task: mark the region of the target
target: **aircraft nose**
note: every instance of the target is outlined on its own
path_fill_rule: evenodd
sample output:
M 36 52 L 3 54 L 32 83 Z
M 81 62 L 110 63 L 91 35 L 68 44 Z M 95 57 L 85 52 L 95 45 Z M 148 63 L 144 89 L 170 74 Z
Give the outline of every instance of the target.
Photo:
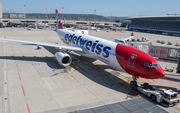
M 157 75 L 156 73 L 157 78 L 161 78 L 165 77 L 165 73 L 163 69 L 162 68 L 158 68 L 157 70 L 156 68 L 156 71 Z

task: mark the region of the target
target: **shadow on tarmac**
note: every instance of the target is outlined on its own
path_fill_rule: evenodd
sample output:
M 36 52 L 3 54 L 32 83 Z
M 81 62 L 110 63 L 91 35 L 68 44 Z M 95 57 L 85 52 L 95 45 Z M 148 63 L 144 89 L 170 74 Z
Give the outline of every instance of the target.
M 82 74 L 92 81 L 93 81 L 98 84 L 103 86 L 114 90 L 119 92 L 127 94 L 127 95 L 126 99 L 133 98 L 138 95 L 138 93 L 134 93 L 134 90 L 132 90 L 129 84 L 123 80 L 122 80 L 106 71 L 103 69 L 112 69 L 113 71 L 117 71 L 117 70 L 107 65 L 94 65 L 92 62 L 95 60 L 84 57 L 79 56 L 74 54 L 69 54 L 71 55 L 77 59 L 79 59 L 79 61 L 75 60 L 74 59 L 70 66 L 65 67 L 61 67 L 55 59 L 54 57 L 46 57 L 48 56 L 43 57 L 39 57 L 33 56 L 35 57 L 18 56 L 12 57 L 14 56 L 6 56 L 6 59 L 11 60 L 13 60 L 28 61 L 46 62 L 49 67 L 52 68 L 58 72 L 60 72 L 52 76 L 58 76 L 58 74 L 64 72 L 64 73 L 68 73 L 71 69 L 71 68 L 75 68 L 74 69 Z M 46 47 L 44 46 L 45 49 L 53 54 L 57 53 L 56 52 L 55 48 L 51 47 Z M 4 56 L 0 56 L 0 59 L 4 59 Z M 67 68 L 69 69 L 66 69 Z M 61 71 L 58 71 L 59 70 Z M 73 77 L 73 74 L 72 75 Z
M 108 88 L 122 93 L 127 94 L 127 95 L 126 99 L 133 98 L 136 96 L 138 96 L 138 93 L 134 93 L 134 90 L 132 90 L 129 84 L 123 80 L 122 80 L 117 77 L 113 75 L 108 72 L 104 71 L 104 69 L 112 69 L 114 71 L 118 71 L 112 67 L 111 67 L 107 65 L 95 65 L 91 62 L 90 61 L 91 59 L 84 57 L 78 56 L 73 54 L 74 57 L 80 60 L 79 62 L 73 62 L 70 66 L 85 76 L 89 79 L 95 82 L 96 83 Z
M 59 72 L 66 72 L 70 71 L 70 68 L 74 68 L 75 70 L 79 72 L 85 76 L 89 79 L 95 82 L 96 83 L 114 90 L 120 92 L 127 94 L 127 95 L 126 99 L 133 98 L 138 95 L 138 93 L 134 93 L 133 94 L 134 90 L 132 90 L 129 84 L 123 80 L 122 80 L 117 77 L 113 75 L 108 72 L 104 71 L 104 69 L 112 69 L 114 71 L 119 71 L 108 65 L 94 65 L 93 62 L 97 60 L 93 59 L 92 59 L 85 57 L 74 54 L 69 53 L 73 58 L 71 65 L 64 68 L 63 69 L 64 70 Z M 44 46 L 45 49 L 51 53 L 54 54 L 56 53 L 56 49 L 52 47 L 50 47 Z M 57 76 L 58 76 L 58 74 L 54 75 Z M 59 67 L 61 66 L 57 66 L 57 68 Z M 62 69 L 62 68 L 60 69 L 61 71 Z
M 169 80 L 180 83 L 180 79 L 168 77 L 166 76 L 161 79 L 164 79 Z
M 180 83 L 180 74 L 174 73 L 166 73 L 167 76 L 163 77 L 162 79 L 163 79 L 176 82 Z
M 16 57 L 12 56 L 6 56 L 6 59 L 11 60 L 27 61 L 33 61 L 37 62 L 35 61 L 40 62 L 46 62 L 49 67 L 53 69 L 59 69 L 60 67 L 60 66 L 57 61 L 56 61 L 54 57 L 46 57 L 48 56 L 42 57 L 35 57 L 37 56 L 32 57 L 20 56 L 14 56 Z M 4 56 L 0 56 L 0 59 L 4 59 Z

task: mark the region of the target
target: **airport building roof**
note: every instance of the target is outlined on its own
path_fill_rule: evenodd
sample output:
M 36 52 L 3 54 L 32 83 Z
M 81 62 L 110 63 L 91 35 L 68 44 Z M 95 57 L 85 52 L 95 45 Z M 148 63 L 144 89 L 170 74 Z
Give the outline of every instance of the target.
M 154 18 L 180 18 L 180 16 L 176 15 L 177 16 L 173 15 L 166 15 L 164 16 L 145 16 L 133 17 L 125 18 L 128 20 L 137 19 L 141 19 Z
M 131 20 L 131 24 L 130 24 L 129 28 L 135 30 L 146 30 L 153 31 L 159 33 L 159 32 L 163 33 L 161 32 L 174 33 L 180 33 L 180 16 L 176 15 L 177 16 L 173 15 L 169 15 L 165 16 L 154 16 L 134 17 L 126 18 L 129 20 Z

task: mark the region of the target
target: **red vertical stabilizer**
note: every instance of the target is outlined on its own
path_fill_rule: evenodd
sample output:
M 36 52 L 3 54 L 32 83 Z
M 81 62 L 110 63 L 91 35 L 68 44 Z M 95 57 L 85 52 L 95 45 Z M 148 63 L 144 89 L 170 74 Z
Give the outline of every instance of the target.
M 128 25 L 127 23 L 126 28 L 128 28 L 129 24 Z
M 56 18 L 58 18 L 58 27 L 59 29 L 63 29 L 63 28 L 60 18 L 57 8 L 56 10 Z

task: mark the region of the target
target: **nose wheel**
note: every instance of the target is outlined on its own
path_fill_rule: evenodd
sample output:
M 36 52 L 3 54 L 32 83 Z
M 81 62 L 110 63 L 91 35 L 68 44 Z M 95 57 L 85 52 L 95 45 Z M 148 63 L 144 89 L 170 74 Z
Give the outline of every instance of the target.
M 131 81 L 130 83 L 131 87 L 133 87 L 138 84 L 137 83 L 136 81 Z
M 133 78 L 133 81 L 130 82 L 131 89 L 132 88 L 136 90 L 137 86 L 137 78 L 139 78 L 135 76 L 131 77 Z

